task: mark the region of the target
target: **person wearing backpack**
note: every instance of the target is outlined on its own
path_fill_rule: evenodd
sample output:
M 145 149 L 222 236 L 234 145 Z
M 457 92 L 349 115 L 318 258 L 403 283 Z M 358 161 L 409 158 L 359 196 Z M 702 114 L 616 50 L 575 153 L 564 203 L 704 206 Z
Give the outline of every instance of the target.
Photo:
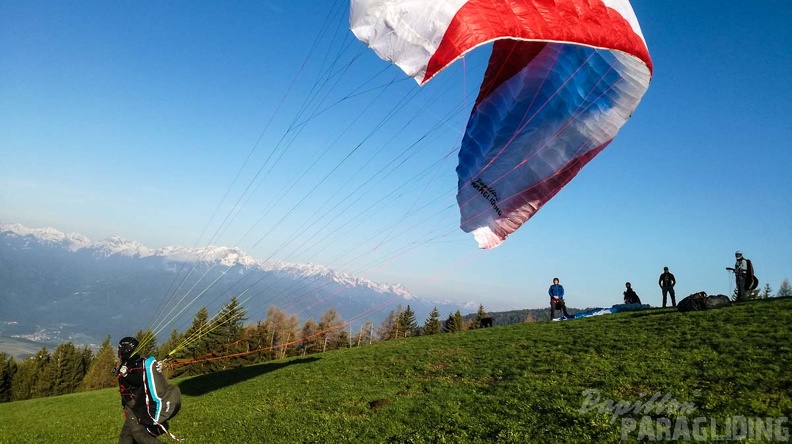
M 738 250 L 735 253 L 736 262 L 734 268 L 727 268 L 727 270 L 733 271 L 735 275 L 735 281 L 737 294 L 736 297 L 736 301 L 739 302 L 746 300 L 746 292 L 755 289 L 758 282 L 754 283 L 755 279 L 753 267 L 751 260 L 743 257 L 742 252 Z
M 177 414 L 181 406 L 181 393 L 179 387 L 168 384 L 162 372 L 162 361 L 158 361 L 153 357 L 144 358 L 135 352 L 140 343 L 133 337 L 125 337 L 119 343 L 118 349 L 119 365 L 117 369 L 120 395 L 125 419 L 119 438 L 119 444 L 148 444 L 161 442 L 155 437 L 166 433 L 175 440 L 180 441 L 169 430 L 168 420 Z
M 134 353 L 140 342 L 135 337 L 124 337 L 118 344 L 119 367 L 117 369 L 119 390 L 125 419 L 119 438 L 119 444 L 146 444 L 161 443 L 158 439 L 147 431 L 146 427 L 141 423 L 136 412 L 140 407 L 145 408 L 146 400 L 146 391 L 144 385 L 144 359 Z

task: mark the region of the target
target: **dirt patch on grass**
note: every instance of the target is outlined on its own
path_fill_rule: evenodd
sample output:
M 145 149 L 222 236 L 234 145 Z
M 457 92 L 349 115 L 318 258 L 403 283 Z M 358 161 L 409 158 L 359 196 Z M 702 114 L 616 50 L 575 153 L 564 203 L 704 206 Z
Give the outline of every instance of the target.
M 376 410 L 390 404 L 390 400 L 386 399 L 376 399 L 378 400 L 370 401 L 368 404 L 369 408 Z

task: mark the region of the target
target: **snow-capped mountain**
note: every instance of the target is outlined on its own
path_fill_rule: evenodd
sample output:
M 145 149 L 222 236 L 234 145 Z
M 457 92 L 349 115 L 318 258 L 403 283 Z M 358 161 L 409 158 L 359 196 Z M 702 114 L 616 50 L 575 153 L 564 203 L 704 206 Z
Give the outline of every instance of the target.
M 474 312 L 478 304 L 472 308 L 454 303 L 435 303 L 416 296 L 401 284 L 385 284 L 337 272 L 317 264 L 266 264 L 233 247 L 213 246 L 190 248 L 174 246 L 152 249 L 134 241 L 115 236 L 96 241 L 76 233 L 64 233 L 51 228 L 32 229 L 19 224 L 0 224 L 0 334 L 31 334 L 36 331 L 56 331 L 61 338 L 84 334 L 100 339 L 109 334 L 116 336 L 147 328 L 164 306 L 181 300 L 179 309 L 185 308 L 183 317 L 175 328 L 185 330 L 197 309 L 204 305 L 213 314 L 233 295 L 243 300 L 249 322 L 263 319 L 269 306 L 274 305 L 304 321 L 311 317 L 316 319 L 331 306 L 337 308 L 344 319 L 378 322 L 398 305 L 410 305 L 421 323 L 434 305 L 444 314 L 458 309 L 464 313 Z
M 99 241 L 94 241 L 80 234 L 74 233 L 65 234 L 52 228 L 31 229 L 19 224 L 8 224 L 0 223 L 0 234 L 9 239 L 19 238 L 24 240 L 24 249 L 36 244 L 47 247 L 61 247 L 71 252 L 89 251 L 94 257 L 103 258 L 114 256 L 122 256 L 140 258 L 162 258 L 171 262 L 201 262 L 207 264 L 223 265 L 228 267 L 239 266 L 288 274 L 298 279 L 323 277 L 349 287 L 366 287 L 380 293 L 393 293 L 408 301 L 417 299 L 403 284 L 392 285 L 379 283 L 342 273 L 337 273 L 323 266 L 314 264 L 295 264 L 281 263 L 269 265 L 257 260 L 235 247 L 211 246 L 195 249 L 183 247 L 171 246 L 155 249 L 150 249 L 135 241 L 128 240 L 118 236 L 111 236 Z
M 51 228 L 30 229 L 20 224 L 6 224 L 0 223 L 0 232 L 23 238 L 28 241 L 32 241 L 39 244 L 54 247 L 59 246 L 70 251 L 76 251 L 91 245 L 94 242 L 82 235 L 75 233 L 71 233 L 67 234 Z M 26 244 L 24 248 L 28 248 Z

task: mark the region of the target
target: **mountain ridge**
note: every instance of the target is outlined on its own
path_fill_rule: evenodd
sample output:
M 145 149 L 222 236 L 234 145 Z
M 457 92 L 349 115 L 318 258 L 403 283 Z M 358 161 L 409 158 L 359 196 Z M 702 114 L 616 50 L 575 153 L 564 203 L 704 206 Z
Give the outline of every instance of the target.
M 270 265 L 247 254 L 237 247 L 216 246 L 210 245 L 199 248 L 193 248 L 177 246 L 167 246 L 154 249 L 147 247 L 136 241 L 113 235 L 99 241 L 93 240 L 79 233 L 65 233 L 50 227 L 40 228 L 30 228 L 18 223 L 0 223 L 0 233 L 21 236 L 28 236 L 42 243 L 61 246 L 72 252 L 83 250 L 92 250 L 96 254 L 103 257 L 118 255 L 142 258 L 149 257 L 162 257 L 175 262 L 190 262 L 201 261 L 229 266 L 239 265 L 258 268 L 265 271 L 294 271 L 307 277 L 319 275 L 329 275 L 340 282 L 344 281 L 357 285 L 365 285 L 380 291 L 394 291 L 400 293 L 406 300 L 417 299 L 403 284 L 386 284 L 334 271 L 327 267 L 317 264 L 278 263 Z
M 150 248 L 136 241 L 113 235 L 98 241 L 78 233 L 65 233 L 53 228 L 30 228 L 18 223 L 0 223 L 0 282 L 6 283 L 0 290 L 0 334 L 27 338 L 68 340 L 85 336 L 98 340 L 109 332 L 114 335 L 128 330 L 131 324 L 142 329 L 147 327 L 137 317 L 131 322 L 124 322 L 128 312 L 139 312 L 142 317 L 154 317 L 157 307 L 170 295 L 175 297 L 174 283 L 181 281 L 179 288 L 196 288 L 206 293 L 180 320 L 183 329 L 197 309 L 204 304 L 213 314 L 231 296 L 243 289 L 253 301 L 249 319 L 263 318 L 268 304 L 275 305 L 289 313 L 298 314 L 301 323 L 309 317 L 317 318 L 323 310 L 335 305 L 346 321 L 364 315 L 369 317 L 358 321 L 380 322 L 392 307 L 410 305 L 420 322 L 435 305 L 443 314 L 459 309 L 463 314 L 475 311 L 479 304 L 471 302 L 463 304 L 447 301 L 431 301 L 415 295 L 403 284 L 382 283 L 338 272 L 319 264 L 267 263 L 255 259 L 237 247 L 209 246 L 198 248 L 174 246 Z

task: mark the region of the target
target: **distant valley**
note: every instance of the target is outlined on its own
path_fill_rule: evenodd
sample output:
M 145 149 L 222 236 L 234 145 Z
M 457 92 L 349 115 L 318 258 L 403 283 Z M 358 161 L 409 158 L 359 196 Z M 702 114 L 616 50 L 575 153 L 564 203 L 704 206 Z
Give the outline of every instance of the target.
M 330 307 L 334 307 L 358 329 L 366 321 L 378 323 L 398 305 L 411 305 L 421 325 L 433 306 L 437 306 L 443 318 L 458 309 L 464 314 L 474 312 L 479 306 L 475 303 L 461 304 L 431 301 L 418 297 L 400 284 L 384 284 L 335 272 L 317 264 L 264 264 L 236 248 L 210 246 L 199 249 L 176 247 L 151 249 L 137 242 L 116 237 L 95 241 L 79 234 L 67 234 L 51 228 L 32 229 L 21 225 L 0 223 L 0 339 L 0 347 L 18 341 L 15 346 L 55 343 L 70 341 L 80 344 L 98 343 L 109 334 L 116 339 L 150 327 L 161 307 L 168 302 L 179 307 L 171 316 L 184 309 L 172 326 L 168 326 L 160 336 L 167 336 L 172 329 L 186 330 L 197 310 L 204 305 L 213 315 L 233 296 L 239 296 L 248 313 L 248 323 L 263 319 L 269 306 L 274 304 L 290 315 L 295 313 L 301 323 L 312 317 L 316 320 Z

